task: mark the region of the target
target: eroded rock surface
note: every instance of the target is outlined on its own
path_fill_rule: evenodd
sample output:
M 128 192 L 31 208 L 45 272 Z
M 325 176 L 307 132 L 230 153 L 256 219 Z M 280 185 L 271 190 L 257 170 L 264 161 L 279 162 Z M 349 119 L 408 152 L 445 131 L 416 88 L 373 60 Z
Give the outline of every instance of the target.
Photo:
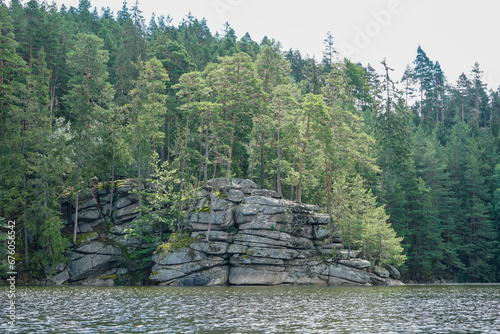
M 317 206 L 301 204 L 280 198 L 276 192 L 259 189 L 253 181 L 238 179 L 228 180 L 216 178 L 200 191 L 185 219 L 185 224 L 190 230 L 192 240 L 187 248 L 172 250 L 159 248 L 153 259 L 155 263 L 150 279 L 162 285 L 194 286 L 203 285 L 339 285 L 396 285 L 402 283 L 389 276 L 389 270 L 379 267 L 376 273 L 369 273 L 370 262 L 359 258 L 360 252 L 343 250 L 342 240 L 338 231 L 329 224 L 331 216 L 320 213 Z M 204 241 L 208 228 L 211 222 L 209 242 Z M 215 185 L 214 198 L 210 201 L 211 185 Z

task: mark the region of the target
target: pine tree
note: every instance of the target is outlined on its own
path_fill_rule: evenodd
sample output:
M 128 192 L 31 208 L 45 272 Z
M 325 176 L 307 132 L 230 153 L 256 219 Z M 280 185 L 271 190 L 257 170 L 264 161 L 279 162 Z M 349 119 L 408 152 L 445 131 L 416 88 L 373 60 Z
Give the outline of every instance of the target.
M 70 89 L 65 99 L 70 111 L 70 120 L 74 134 L 74 143 L 76 166 L 73 185 L 76 198 L 75 205 L 75 219 L 73 235 L 73 243 L 76 244 L 76 233 L 78 224 L 79 198 L 79 192 L 85 187 L 86 183 L 96 172 L 91 161 L 96 158 L 92 153 L 99 137 L 99 123 L 102 118 L 102 109 L 107 109 L 112 98 L 113 90 L 108 81 L 107 62 L 109 58 L 107 51 L 102 49 L 103 41 L 95 35 L 83 34 L 77 34 L 73 49 L 68 54 L 68 63 L 72 75 L 69 84 Z
M 149 177 L 150 162 L 156 161 L 155 155 L 158 145 L 164 134 L 160 130 L 163 118 L 166 112 L 165 102 L 167 97 L 165 93 L 168 76 L 160 61 L 155 57 L 144 63 L 140 58 L 136 65 L 139 73 L 138 79 L 134 81 L 134 87 L 130 93 L 132 99 L 130 104 L 126 105 L 129 111 L 129 122 L 127 132 L 131 141 L 135 144 L 135 151 L 133 155 L 136 163 L 136 168 L 139 192 L 142 190 L 142 180 L 144 176 Z M 146 168 L 146 174 L 143 170 L 144 165 Z
M 243 145 L 248 142 L 250 133 L 252 126 L 252 117 L 258 112 L 261 105 L 262 95 L 259 81 L 257 77 L 255 67 L 248 55 L 243 53 L 239 53 L 231 56 L 219 58 L 220 63 L 208 74 L 208 79 L 209 85 L 213 90 L 215 98 L 215 102 L 220 103 L 224 115 L 223 118 L 227 125 L 226 132 L 228 136 L 222 141 L 229 147 L 227 174 L 239 177 L 244 177 L 248 174 L 247 151 Z
M 19 154 L 22 146 L 21 134 L 23 122 L 22 121 L 22 93 L 24 89 L 24 85 L 22 79 L 26 71 L 26 65 L 22 58 L 16 52 L 17 43 L 14 38 L 14 28 L 7 8 L 4 3 L 0 3 L 0 119 L 0 164 L 2 167 L 0 173 L 0 216 L 4 217 L 8 217 L 16 212 L 22 200 L 22 191 L 19 186 L 22 182 L 22 176 L 18 167 L 22 158 Z

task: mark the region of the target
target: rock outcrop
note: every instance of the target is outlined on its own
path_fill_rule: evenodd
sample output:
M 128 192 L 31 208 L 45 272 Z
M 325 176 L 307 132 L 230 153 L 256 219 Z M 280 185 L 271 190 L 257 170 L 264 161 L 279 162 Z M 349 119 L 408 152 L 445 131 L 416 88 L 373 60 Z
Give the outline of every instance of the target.
M 114 192 L 101 184 L 86 193 L 80 194 L 79 203 L 77 243 L 72 245 L 68 263 L 56 265 L 46 271 L 48 279 L 39 283 L 46 284 L 107 285 L 122 284 L 149 284 L 193 286 L 240 285 L 400 285 L 400 275 L 396 268 L 389 266 L 385 268 L 375 267 L 372 271 L 370 262 L 359 258 L 360 251 L 347 252 L 343 247 L 343 242 L 338 231 L 331 227 L 329 215 L 320 213 L 318 207 L 298 203 L 283 199 L 274 191 L 259 189 L 253 181 L 240 179 L 214 179 L 199 191 L 184 219 L 187 234 L 173 234 L 179 239 L 159 247 L 152 256 L 153 262 L 132 255 L 145 252 L 150 246 L 135 237 L 128 237 L 127 232 L 137 215 L 138 197 L 130 192 L 138 186 L 133 180 L 118 181 Z M 71 238 L 74 220 L 74 199 L 69 198 L 62 204 L 66 215 L 64 234 Z M 209 242 L 205 241 L 209 224 L 211 220 Z M 215 189 L 211 200 L 212 184 Z
M 142 275 L 146 279 L 152 264 L 146 264 L 130 258 L 130 254 L 144 246 L 138 238 L 126 238 L 126 231 L 137 215 L 135 211 L 138 206 L 138 197 L 129 192 L 138 186 L 133 180 L 123 180 L 118 182 L 112 195 L 110 188 L 101 186 L 80 194 L 77 236 L 77 244 L 72 246 L 68 255 L 69 263 L 57 265 L 46 272 L 49 284 L 108 285 L 113 285 L 118 282 L 126 284 L 143 283 Z M 71 238 L 75 216 L 74 211 L 75 199 L 68 198 L 63 203 L 63 207 L 67 213 L 67 218 L 65 222 L 65 234 Z
M 190 231 L 188 247 L 176 248 L 174 242 L 158 248 L 152 258 L 155 263 L 150 276 L 151 280 L 161 285 L 179 285 L 183 286 L 210 285 L 360 285 L 400 285 L 397 269 L 391 267 L 390 272 L 383 268 L 378 268 L 373 272 L 369 272 L 370 262 L 360 259 L 358 251 L 347 252 L 343 247 L 342 239 L 337 231 L 331 227 L 329 215 L 320 213 L 317 206 L 301 204 L 280 198 L 276 192 L 268 190 L 258 189 L 256 184 L 249 180 L 235 179 L 231 180 L 215 179 L 200 191 L 185 219 L 185 224 Z M 210 221 L 209 242 L 204 242 Z M 213 184 L 214 194 L 211 199 L 210 191 Z

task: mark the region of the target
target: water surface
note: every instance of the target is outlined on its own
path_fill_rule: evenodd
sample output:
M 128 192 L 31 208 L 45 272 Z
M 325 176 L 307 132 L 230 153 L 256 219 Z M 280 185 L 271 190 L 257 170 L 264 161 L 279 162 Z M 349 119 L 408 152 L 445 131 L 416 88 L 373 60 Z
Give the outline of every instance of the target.
M 215 288 L 145 287 L 17 287 L 17 333 L 277 333 L 500 333 L 500 285 L 458 285 L 454 286 L 353 287 L 219 287 Z M 2 291 L 2 310 L 6 308 L 6 287 L 0 287 Z M 5 316 L 3 316 L 0 333 L 7 329 Z

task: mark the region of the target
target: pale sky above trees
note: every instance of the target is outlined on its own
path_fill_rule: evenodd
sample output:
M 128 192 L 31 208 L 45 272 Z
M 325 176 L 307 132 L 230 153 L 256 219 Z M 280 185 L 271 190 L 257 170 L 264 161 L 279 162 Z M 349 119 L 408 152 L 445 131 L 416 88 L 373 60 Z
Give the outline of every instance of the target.
M 419 43 L 432 61 L 439 61 L 449 81 L 454 84 L 462 71 L 470 71 L 475 61 L 479 62 L 484 73 L 484 82 L 488 83 L 488 88 L 497 89 L 500 84 L 500 68 L 497 64 L 500 48 L 494 34 L 500 31 L 500 21 L 497 16 L 500 8 L 500 3 L 488 0 L 468 1 L 458 0 L 337 0 L 329 1 L 311 0 L 300 2 L 293 2 L 281 0 L 199 0 L 165 1 L 141 0 L 139 4 L 148 25 L 152 13 L 171 16 L 175 25 L 190 13 L 200 19 L 204 17 L 213 33 L 222 31 L 225 21 L 229 22 L 239 38 L 249 31 L 251 38 L 259 43 L 265 34 L 281 42 L 284 50 L 291 48 L 298 49 L 302 54 L 322 58 L 323 41 L 328 31 L 333 35 L 336 49 L 341 57 L 349 57 L 353 61 L 361 61 L 365 66 L 368 62 L 381 71 L 380 61 L 386 57 L 389 66 L 395 69 L 394 78 L 400 79 L 407 64 L 413 62 Z M 115 15 L 122 6 L 123 0 L 91 0 L 92 5 L 100 10 L 104 6 L 109 6 Z M 78 0 L 56 0 L 56 5 L 78 6 Z M 134 6 L 135 0 L 129 0 L 128 7 Z

